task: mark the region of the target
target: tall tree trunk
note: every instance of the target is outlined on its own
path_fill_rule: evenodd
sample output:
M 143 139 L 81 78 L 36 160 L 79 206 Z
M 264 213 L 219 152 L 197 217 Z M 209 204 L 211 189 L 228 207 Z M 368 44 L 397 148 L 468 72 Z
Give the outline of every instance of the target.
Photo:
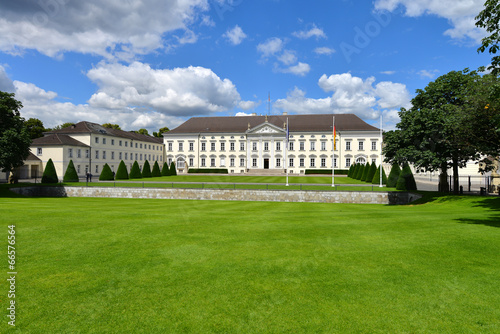
M 439 176 L 439 187 L 438 191 L 441 192 L 445 192 L 445 193 L 449 192 L 448 176 L 447 171 L 447 164 L 445 163 L 444 162 L 441 166 L 441 172 Z
M 453 158 L 452 162 L 453 174 L 453 193 L 455 194 L 459 194 L 459 175 L 458 160 L 457 158 Z

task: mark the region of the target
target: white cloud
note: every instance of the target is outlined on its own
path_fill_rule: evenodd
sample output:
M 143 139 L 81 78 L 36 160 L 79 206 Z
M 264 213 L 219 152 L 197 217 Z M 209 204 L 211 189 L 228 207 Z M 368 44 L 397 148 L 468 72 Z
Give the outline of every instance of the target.
M 212 70 L 201 67 L 194 67 L 167 69 L 152 69 L 149 65 L 138 62 L 127 65 L 102 63 L 97 67 L 88 71 L 87 76 L 99 86 L 99 91 L 88 100 L 91 106 L 103 108 L 122 108 L 126 106 L 139 106 L 147 110 L 155 110 L 166 115 L 185 116 L 208 114 L 229 110 L 237 106 L 241 99 L 233 83 L 227 79 L 220 79 Z
M 189 32 L 189 26 L 199 18 L 200 14 L 210 9 L 207 0 L 156 0 L 130 1 L 110 0 L 103 2 L 99 0 L 73 1 L 65 0 L 56 0 L 52 1 L 25 1 L 21 7 L 17 2 L 2 2 L 2 18 L 0 18 L 0 51 L 16 55 L 21 54 L 27 49 L 33 49 L 51 57 L 59 57 L 62 53 L 70 51 L 100 55 L 109 58 L 117 57 L 130 59 L 135 54 L 143 54 L 166 47 L 163 38 L 165 34 L 179 29 L 188 31 L 187 35 L 180 38 L 181 42 L 194 41 L 194 34 Z
M 4 67 L 1 64 L 0 67 L 0 91 L 8 92 L 10 93 L 14 92 L 15 88 L 12 80 L 10 79 L 5 71 Z
M 248 110 L 252 110 L 256 108 L 261 105 L 261 101 L 240 101 L 239 105 L 237 106 L 241 109 L 246 111 Z
M 474 17 L 478 15 L 483 8 L 484 0 L 376 0 L 374 4 L 376 10 L 387 10 L 392 12 L 400 6 L 405 7 L 405 15 L 412 17 L 416 17 L 424 15 L 435 15 L 447 19 L 453 28 L 446 30 L 445 34 L 455 39 L 469 38 L 477 42 L 484 36 L 484 32 L 475 27 L 475 22 Z
M 310 65 L 305 63 L 299 62 L 299 63 L 293 66 L 291 66 L 287 68 L 282 69 L 278 69 L 278 71 L 284 73 L 288 73 L 300 76 L 305 76 L 311 70 Z
M 336 50 L 332 48 L 326 47 L 319 47 L 315 49 L 314 48 L 314 52 L 319 55 L 330 55 L 336 52 Z
M 411 98 L 409 93 L 404 84 L 385 81 L 377 84 L 374 91 L 375 95 L 379 97 L 378 104 L 381 108 L 385 109 L 389 109 L 399 107 L 409 107 Z
M 392 75 L 396 73 L 395 71 L 383 71 L 379 73 L 387 75 Z
M 315 37 L 316 39 L 323 38 L 327 38 L 327 37 L 323 30 L 314 25 L 311 29 L 304 31 L 293 32 L 292 35 L 300 39 L 310 39 L 308 38 Z
M 331 98 L 329 97 L 322 99 L 314 99 L 305 97 L 305 92 L 296 87 L 292 91 L 288 93 L 286 99 L 279 99 L 273 104 L 273 108 L 285 111 L 301 114 L 313 114 L 330 113 L 332 112 L 331 103 Z
M 423 78 L 428 78 L 433 79 L 435 76 L 439 71 L 437 70 L 421 70 L 416 73 Z
M 284 44 L 284 43 L 280 38 L 274 37 L 273 38 L 269 38 L 269 39 L 262 43 L 258 44 L 257 49 L 262 55 L 262 57 L 267 58 L 281 52 L 283 48 Z
M 284 50 L 282 54 L 277 57 L 278 60 L 285 65 L 289 65 L 293 64 L 297 62 L 297 58 L 294 51 L 290 50 Z
M 243 31 L 237 24 L 233 29 L 228 30 L 223 36 L 224 37 L 232 44 L 235 45 L 239 45 L 247 36 Z

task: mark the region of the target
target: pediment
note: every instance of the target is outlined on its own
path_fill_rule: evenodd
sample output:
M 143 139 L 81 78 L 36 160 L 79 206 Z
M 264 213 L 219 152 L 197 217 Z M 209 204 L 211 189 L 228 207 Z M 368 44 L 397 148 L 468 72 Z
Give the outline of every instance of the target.
M 247 131 L 248 134 L 284 134 L 285 130 L 278 127 L 272 124 L 266 122 L 259 125 Z

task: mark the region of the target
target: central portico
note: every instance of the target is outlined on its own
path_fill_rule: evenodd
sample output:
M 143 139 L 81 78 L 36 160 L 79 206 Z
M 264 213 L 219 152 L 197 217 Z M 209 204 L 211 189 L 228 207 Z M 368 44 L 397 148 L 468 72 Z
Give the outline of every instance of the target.
M 284 171 L 285 166 L 284 166 L 286 138 L 286 123 L 283 124 L 283 128 L 280 128 L 275 125 L 268 122 L 266 117 L 265 122 L 257 126 L 246 131 L 247 145 L 247 169 L 250 171 L 256 169 L 279 169 Z

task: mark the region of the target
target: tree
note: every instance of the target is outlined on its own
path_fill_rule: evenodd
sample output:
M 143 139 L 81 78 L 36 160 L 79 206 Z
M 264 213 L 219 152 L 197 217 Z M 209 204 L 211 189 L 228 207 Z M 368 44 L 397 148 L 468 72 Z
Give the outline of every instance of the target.
M 105 165 L 103 167 L 100 175 L 99 178 L 100 181 L 110 181 L 114 180 L 114 176 L 112 171 L 110 167 L 106 162 Z
M 153 136 L 156 137 L 161 137 L 159 138 L 163 137 L 162 134 L 167 132 L 170 131 L 168 127 L 162 127 L 164 128 L 160 128 L 158 132 L 153 132 Z
M 413 191 L 418 189 L 417 188 L 416 183 L 412 172 L 411 169 L 407 163 L 405 163 L 402 170 L 400 174 L 396 185 L 396 189 L 399 190 Z
M 115 180 L 125 180 L 129 179 L 129 175 L 127 169 L 127 168 L 123 160 L 121 160 L 115 176 Z
M 368 182 L 372 183 L 375 174 L 377 170 L 379 170 L 376 165 L 374 161 L 371 165 L 365 181 Z M 380 174 L 379 177 L 380 179 Z
M 148 130 L 143 128 L 140 129 L 136 131 L 129 131 L 131 132 L 144 135 L 148 135 L 149 136 Z
M 478 53 L 482 53 L 488 50 L 489 54 L 496 54 L 499 49 L 500 35 L 499 31 L 500 23 L 500 7 L 498 4 L 498 0 L 487 0 L 484 4 L 485 8 L 475 17 L 476 21 L 476 26 L 480 28 L 485 28 L 489 35 L 483 38 L 481 42 L 481 46 L 477 49 Z M 492 56 L 491 64 L 488 68 L 494 76 L 500 75 L 500 56 Z
M 145 178 L 150 178 L 152 176 L 151 171 L 150 165 L 148 161 L 149 160 L 146 160 L 143 166 L 142 173 L 142 177 Z
M 438 78 L 423 90 L 417 89 L 417 95 L 412 100 L 412 107 L 408 111 L 403 107 L 399 113 L 401 120 L 397 125 L 397 130 L 386 134 L 384 153 L 387 162 L 411 162 L 418 168 L 424 168 L 431 171 L 440 170 L 440 191 L 448 191 L 447 171 L 450 166 L 453 170 L 454 190 L 458 193 L 458 169 L 466 165 L 468 160 L 476 160 L 479 156 L 477 149 L 466 137 L 466 124 L 470 119 L 467 114 L 470 109 L 470 103 L 475 93 L 476 83 L 481 79 L 477 72 L 466 69 L 462 71 L 452 71 Z
M 113 129 L 121 130 L 120 126 L 117 124 L 105 123 L 101 125 L 104 126 L 102 127 Z
M 16 100 L 13 93 L 0 92 L 0 169 L 4 172 L 8 173 L 14 169 L 23 165 L 30 152 L 31 138 L 24 119 L 20 115 L 20 109 L 23 107 L 21 102 Z
M 79 182 L 79 178 L 75 168 L 72 160 L 70 160 L 70 161 L 67 168 L 63 178 L 64 183 L 65 182 Z
M 167 163 L 168 162 L 164 162 L 161 173 L 162 176 L 170 176 L 170 169 Z
M 361 177 L 361 181 L 368 181 L 368 177 L 371 167 L 371 166 L 370 162 L 367 162 L 364 169 L 363 173 Z M 370 180 L 371 182 L 371 179 Z
M 386 183 L 387 187 L 395 188 L 397 184 L 401 170 L 398 163 L 393 163 L 390 171 L 389 176 Z
M 49 159 L 45 167 L 42 178 L 42 183 L 58 183 L 59 180 L 52 159 Z
M 351 177 L 352 177 L 353 171 L 355 167 L 355 164 L 351 164 L 351 165 L 348 171 L 348 175 L 346 176 Z
M 152 177 L 161 177 L 161 172 L 159 166 L 158 161 L 155 161 L 152 171 Z
M 387 177 L 385 171 L 382 166 L 383 165 L 379 165 L 374 175 L 372 180 L 372 184 L 380 184 L 380 170 L 382 167 L 382 184 L 387 184 Z
M 170 175 L 175 176 L 177 175 L 176 168 L 174 161 L 172 161 L 170 167 Z
M 42 121 L 38 119 L 34 118 L 29 118 L 26 122 L 25 124 L 28 131 L 32 140 L 38 138 L 43 137 L 43 133 L 48 130 L 45 129 Z
M 60 130 L 71 126 L 75 124 L 76 123 L 70 122 L 65 122 L 65 123 L 58 125 L 51 129 L 46 129 L 49 131 Z
M 130 179 L 142 178 L 142 174 L 139 166 L 137 161 L 134 161 L 134 163 L 131 169 L 129 176 Z

